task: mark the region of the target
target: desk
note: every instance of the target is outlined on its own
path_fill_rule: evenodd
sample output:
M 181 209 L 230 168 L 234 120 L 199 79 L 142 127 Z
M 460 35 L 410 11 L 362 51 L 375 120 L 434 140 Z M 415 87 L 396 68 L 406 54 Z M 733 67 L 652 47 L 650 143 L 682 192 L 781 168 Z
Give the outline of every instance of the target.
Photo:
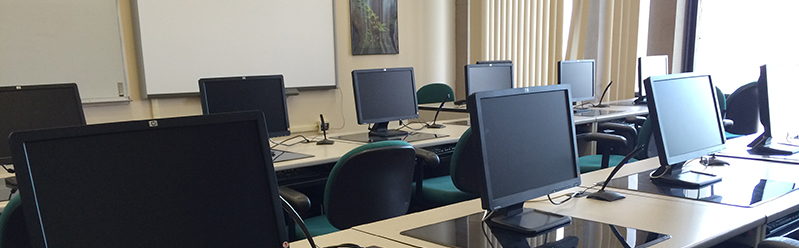
M 277 162 L 274 165 L 276 171 L 320 165 L 337 162 L 339 158 L 351 150 L 366 143 L 335 139 L 331 139 L 336 142 L 332 145 L 318 145 L 314 142 L 308 143 L 301 143 L 291 146 L 280 146 L 279 149 L 287 151 L 312 155 L 313 157 Z M 438 145 L 455 143 L 466 130 L 469 126 L 452 125 L 448 125 L 444 128 L 438 129 L 424 129 L 418 132 L 441 134 L 449 135 L 448 137 L 417 141 L 409 143 L 415 147 L 420 148 Z M 328 133 L 328 137 L 365 132 L 365 130 L 360 132 L 338 133 Z M 305 136 L 317 136 L 317 133 L 306 133 Z
M 741 241 L 754 245 L 765 236 L 765 224 L 799 210 L 799 193 L 793 192 L 778 198 L 747 208 L 681 198 L 665 196 L 630 190 L 614 189 L 628 197 L 617 202 L 605 202 L 582 198 L 577 198 L 561 205 L 553 205 L 541 198 L 529 201 L 524 205 L 527 207 L 583 219 L 657 232 L 671 235 L 670 239 L 656 245 L 656 247 L 707 247 L 734 238 L 742 238 L 738 235 L 749 233 Z M 443 247 L 436 244 L 403 235 L 400 232 L 422 226 L 481 212 L 480 199 L 469 201 L 373 223 L 352 227 L 354 229 L 420 247 Z M 776 180 L 792 180 L 799 171 L 799 167 L 790 164 L 731 158 L 732 166 L 703 167 L 704 171 L 728 177 L 745 174 L 749 177 L 763 177 Z M 617 178 L 658 167 L 659 163 L 657 157 L 628 164 L 619 171 Z M 596 182 L 604 180 L 613 168 L 608 168 L 583 175 L 582 188 L 590 187 Z M 557 195 L 578 190 L 578 187 L 555 193 Z
M 386 248 L 395 247 L 413 247 L 395 241 L 371 234 L 370 234 L 353 229 L 348 229 L 333 233 L 314 237 L 315 244 L 320 247 L 325 247 L 347 243 L 354 243 L 366 248 L 373 246 Z M 291 242 L 290 247 L 295 248 L 310 248 L 310 245 L 306 239 Z

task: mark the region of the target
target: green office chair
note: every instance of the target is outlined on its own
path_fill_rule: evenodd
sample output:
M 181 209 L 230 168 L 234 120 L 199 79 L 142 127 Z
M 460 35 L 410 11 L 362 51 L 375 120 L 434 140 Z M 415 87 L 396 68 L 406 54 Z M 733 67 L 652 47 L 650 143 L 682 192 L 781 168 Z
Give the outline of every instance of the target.
M 419 201 L 423 205 L 427 207 L 436 207 L 455 203 L 479 197 L 479 188 L 481 180 L 482 170 L 479 154 L 481 149 L 474 137 L 473 139 L 471 128 L 468 128 L 461 136 L 454 149 L 450 163 L 450 175 L 426 179 L 417 178 L 415 185 L 415 199 Z M 417 174 L 417 177 L 422 177 L 422 175 Z
M 413 178 L 418 152 L 425 153 L 424 156 L 431 154 L 435 157 L 424 157 L 435 161 L 430 163 L 437 163 L 438 158 L 433 152 L 416 150 L 407 142 L 393 140 L 370 143 L 360 146 L 343 155 L 333 167 L 326 183 L 323 202 L 324 215 L 308 218 L 304 221 L 312 236 L 316 236 L 363 224 L 399 216 L 407 213 L 410 203 Z M 306 237 L 297 228 L 296 235 L 300 238 Z
M 430 83 L 423 86 L 416 92 L 417 96 L 417 104 L 432 103 L 440 103 L 448 94 L 447 101 L 454 101 L 454 92 L 452 88 L 448 85 L 443 83 Z
M 740 87 L 730 95 L 726 102 L 727 106 L 726 113 L 724 117 L 733 121 L 733 125 L 726 129 L 728 139 L 740 136 L 752 134 L 759 131 L 760 123 L 760 119 L 758 97 L 758 87 L 757 82 L 751 82 Z
M 11 198 L 1 214 L 0 215 L 0 248 L 7 247 L 32 247 L 29 241 L 23 210 L 21 204 L 21 199 L 18 193 Z
M 626 153 L 628 153 L 638 146 L 644 145 L 644 151 L 648 150 L 649 143 L 652 132 L 651 124 L 648 118 L 644 118 L 641 124 L 636 125 L 641 127 L 637 130 L 633 127 L 627 125 L 615 123 L 603 123 L 599 125 L 598 130 L 602 131 L 607 130 L 611 130 L 616 134 L 610 134 L 602 132 L 586 134 L 582 139 L 586 141 L 597 141 L 597 147 L 602 147 L 599 154 L 583 156 L 578 158 L 578 162 L 581 173 L 586 173 L 597 170 L 615 166 L 624 158 Z M 647 152 L 640 152 L 628 162 L 635 162 L 640 159 L 644 159 L 648 157 Z

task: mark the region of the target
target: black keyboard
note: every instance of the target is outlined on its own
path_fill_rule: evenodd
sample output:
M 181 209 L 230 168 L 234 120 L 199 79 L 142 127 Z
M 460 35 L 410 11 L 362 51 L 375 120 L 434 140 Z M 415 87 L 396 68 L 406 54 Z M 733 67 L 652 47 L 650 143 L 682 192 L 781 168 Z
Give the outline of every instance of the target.
M 422 148 L 424 149 L 435 153 L 440 156 L 441 155 L 453 153 L 455 149 L 456 144 L 454 143 L 452 144 L 447 144 L 434 146 Z
M 299 168 L 291 169 L 276 171 L 276 177 L 278 181 L 278 185 L 285 186 L 291 184 L 313 181 L 327 178 L 327 174 L 322 172 L 317 168 L 307 168 Z

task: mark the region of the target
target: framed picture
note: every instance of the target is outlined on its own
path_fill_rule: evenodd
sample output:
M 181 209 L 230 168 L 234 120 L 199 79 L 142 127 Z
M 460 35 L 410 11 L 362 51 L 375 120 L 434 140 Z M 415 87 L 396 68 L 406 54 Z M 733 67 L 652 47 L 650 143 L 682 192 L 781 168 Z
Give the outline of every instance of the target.
M 398 29 L 397 0 L 350 0 L 351 41 L 353 55 L 388 54 L 398 54 Z

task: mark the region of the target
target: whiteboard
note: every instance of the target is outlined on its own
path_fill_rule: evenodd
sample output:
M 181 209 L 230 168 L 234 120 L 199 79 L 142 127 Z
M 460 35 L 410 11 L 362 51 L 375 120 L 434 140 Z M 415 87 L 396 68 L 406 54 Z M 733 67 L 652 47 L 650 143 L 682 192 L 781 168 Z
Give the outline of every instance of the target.
M 333 5 L 332 0 L 305 0 L 299 1 L 277 0 L 194 0 L 190 1 L 170 0 L 133 0 L 132 5 L 136 33 L 140 79 L 145 98 L 175 95 L 195 94 L 199 92 L 198 83 L 199 78 L 237 76 L 283 74 L 286 88 L 325 87 L 336 87 L 335 48 Z
M 128 100 L 127 85 L 121 34 L 118 2 L 105 0 L 76 0 L 62 1 L 40 0 L 1 0 L 0 5 L 0 86 L 8 86 L 73 82 L 77 83 L 83 103 Z

